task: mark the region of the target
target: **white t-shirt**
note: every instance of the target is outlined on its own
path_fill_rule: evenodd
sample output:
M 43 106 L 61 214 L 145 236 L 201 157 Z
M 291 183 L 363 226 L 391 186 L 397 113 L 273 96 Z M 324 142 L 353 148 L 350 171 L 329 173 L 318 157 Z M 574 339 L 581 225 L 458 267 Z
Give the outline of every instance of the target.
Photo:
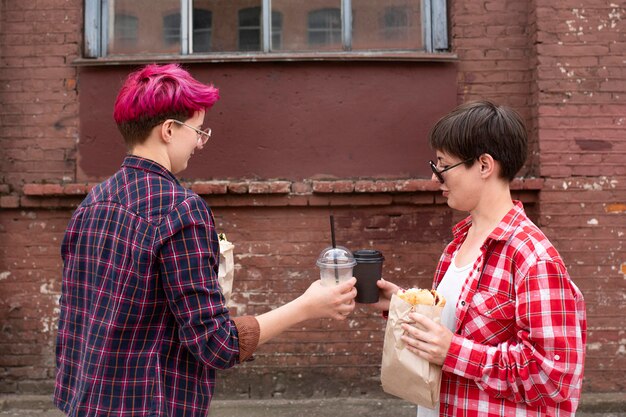
M 454 257 L 444 276 L 436 289 L 438 293 L 445 297 L 446 303 L 443 309 L 441 319 L 441 323 L 452 331 L 455 332 L 456 319 L 455 312 L 457 303 L 463 286 L 474 263 L 473 262 L 461 267 L 457 267 L 455 261 L 456 258 Z M 433 410 L 419 406 L 417 408 L 417 417 L 439 417 L 439 402 Z

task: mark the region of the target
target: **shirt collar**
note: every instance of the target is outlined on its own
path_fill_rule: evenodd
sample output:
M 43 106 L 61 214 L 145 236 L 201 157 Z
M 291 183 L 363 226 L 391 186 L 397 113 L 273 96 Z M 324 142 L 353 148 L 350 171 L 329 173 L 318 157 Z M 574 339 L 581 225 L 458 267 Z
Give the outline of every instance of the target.
M 141 170 L 159 175 L 168 179 L 180 185 L 178 180 L 171 172 L 161 165 L 156 162 L 152 160 L 137 156 L 133 155 L 127 155 L 122 163 L 122 167 Z
M 523 205 L 520 201 L 514 200 L 514 205 L 511 209 L 494 229 L 487 238 L 487 240 L 508 240 L 509 238 L 516 228 L 521 222 L 524 217 L 524 210 Z M 452 231 L 455 239 L 459 237 L 467 234 L 468 230 L 472 224 L 471 217 L 470 215 L 454 227 Z

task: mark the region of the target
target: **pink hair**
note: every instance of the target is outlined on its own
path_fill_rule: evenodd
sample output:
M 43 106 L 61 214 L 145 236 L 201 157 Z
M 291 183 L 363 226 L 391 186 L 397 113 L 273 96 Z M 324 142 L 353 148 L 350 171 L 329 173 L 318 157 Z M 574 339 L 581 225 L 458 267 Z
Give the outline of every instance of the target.
M 177 64 L 168 64 L 164 65 L 150 64 L 132 73 L 128 76 L 117 97 L 114 108 L 114 119 L 118 125 L 124 123 L 175 113 L 187 114 L 190 118 L 197 111 L 210 109 L 219 98 L 219 90 L 211 85 L 203 84 L 195 79 Z

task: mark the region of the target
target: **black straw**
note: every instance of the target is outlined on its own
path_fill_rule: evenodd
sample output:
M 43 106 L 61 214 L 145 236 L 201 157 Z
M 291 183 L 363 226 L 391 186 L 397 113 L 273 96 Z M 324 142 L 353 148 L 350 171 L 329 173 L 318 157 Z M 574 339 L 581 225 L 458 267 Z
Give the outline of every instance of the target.
M 335 232 L 334 221 L 334 217 L 331 213 L 330 218 L 331 234 L 332 248 L 336 248 Z M 339 280 L 338 269 L 339 268 L 335 267 L 334 272 L 335 270 L 335 274 L 336 284 L 339 284 Z M 336 265 L 338 264 L 337 263 L 336 252 L 333 252 L 333 260 L 335 264 Z
M 335 248 L 336 248 L 335 232 L 334 221 L 334 217 L 331 213 L 330 218 L 331 235 L 332 247 Z

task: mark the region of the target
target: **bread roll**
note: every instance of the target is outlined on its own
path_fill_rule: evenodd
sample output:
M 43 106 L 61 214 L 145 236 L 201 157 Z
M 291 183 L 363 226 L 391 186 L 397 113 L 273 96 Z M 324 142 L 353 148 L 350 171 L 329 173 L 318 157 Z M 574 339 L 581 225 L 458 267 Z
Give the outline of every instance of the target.
M 411 288 L 406 290 L 402 289 L 398 290 L 397 296 L 404 300 L 412 305 L 419 305 L 417 304 L 436 306 L 441 307 L 445 306 L 446 301 L 444 297 L 439 294 L 434 290 L 430 290 L 417 288 Z

